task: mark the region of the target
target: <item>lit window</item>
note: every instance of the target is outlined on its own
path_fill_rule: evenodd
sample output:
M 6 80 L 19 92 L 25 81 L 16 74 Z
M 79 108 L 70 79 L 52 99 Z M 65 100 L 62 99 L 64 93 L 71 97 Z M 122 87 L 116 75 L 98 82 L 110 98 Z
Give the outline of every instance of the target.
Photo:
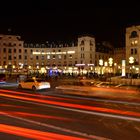
M 131 45 L 137 45 L 138 44 L 138 40 L 132 40 L 131 43 Z
M 134 43 L 137 44 L 138 44 L 138 40 L 135 40 Z
M 58 55 L 58 58 L 61 59 L 62 58 L 61 55 Z
M 47 59 L 50 59 L 50 55 L 47 55 Z

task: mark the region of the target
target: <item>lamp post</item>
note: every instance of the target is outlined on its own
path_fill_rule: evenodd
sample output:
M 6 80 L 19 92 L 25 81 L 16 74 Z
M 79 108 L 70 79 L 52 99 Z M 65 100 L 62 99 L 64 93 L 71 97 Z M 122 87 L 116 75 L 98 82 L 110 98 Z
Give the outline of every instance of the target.
M 132 57 L 129 57 L 129 61 L 131 73 L 131 83 L 130 83 L 132 86 L 132 82 L 133 77 L 132 73 L 133 75 L 132 70 L 132 65 L 134 62 L 134 57 L 130 56 Z
M 101 78 L 103 73 L 102 72 L 103 60 L 103 59 L 99 59 L 99 65 L 101 66 L 100 70 Z
M 111 83 L 111 68 L 113 64 L 113 58 L 110 58 L 108 59 L 109 63 L 108 61 L 110 68 L 110 85 Z

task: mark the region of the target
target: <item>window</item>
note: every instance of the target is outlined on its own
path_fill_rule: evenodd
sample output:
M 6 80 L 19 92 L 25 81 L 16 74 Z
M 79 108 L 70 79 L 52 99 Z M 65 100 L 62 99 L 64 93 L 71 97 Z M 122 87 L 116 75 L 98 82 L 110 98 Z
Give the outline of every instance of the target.
M 21 59 L 21 55 L 19 55 L 19 59 Z
M 85 58 L 85 55 L 83 53 L 83 58 Z
M 42 56 L 41 59 L 44 60 L 44 56 Z
M 66 59 L 66 55 L 64 55 L 64 59 Z
M 8 53 L 11 53 L 12 52 L 11 49 L 8 49 Z
M 27 49 L 25 49 L 24 52 L 27 53 Z
M 16 53 L 16 49 L 14 49 L 14 53 Z
M 80 45 L 84 45 L 84 40 L 82 40 Z
M 6 52 L 6 48 L 4 48 L 3 50 L 4 54 Z
M 92 54 L 90 54 L 90 58 L 92 58 Z
M 11 42 L 10 44 L 9 42 L 9 46 L 12 46 Z
M 8 57 L 8 60 L 12 60 L 12 58 L 10 54 Z
M 133 54 L 133 49 L 131 49 L 131 54 Z
M 53 55 L 53 59 L 55 59 L 55 55 Z
M 81 47 L 81 51 L 84 51 L 84 47 Z
M 23 57 L 26 59 L 27 59 L 27 56 Z
M 61 59 L 62 58 L 61 55 L 58 55 L 58 58 Z
M 131 43 L 131 45 L 137 45 L 138 44 L 138 40 L 132 40 Z
M 81 54 L 81 58 L 84 58 L 84 54 Z
M 4 60 L 3 65 L 6 65 L 6 61 L 5 62 Z
M 137 49 L 135 49 L 135 54 L 137 54 Z
M 30 59 L 33 60 L 33 56 L 31 54 Z
M 137 44 L 138 44 L 138 40 L 135 40 L 134 43 Z
M 65 61 L 64 60 L 64 65 L 62 66 L 67 66 L 67 62 Z
M 69 58 L 72 58 L 72 55 L 69 55 Z
M 47 59 L 50 59 L 50 55 L 47 55 Z
M 134 38 L 138 37 L 138 35 L 136 31 L 132 31 L 130 37 L 130 38 Z
M 36 57 L 37 61 L 39 58 L 37 55 Z
M 21 53 L 21 49 L 19 49 L 19 53 Z

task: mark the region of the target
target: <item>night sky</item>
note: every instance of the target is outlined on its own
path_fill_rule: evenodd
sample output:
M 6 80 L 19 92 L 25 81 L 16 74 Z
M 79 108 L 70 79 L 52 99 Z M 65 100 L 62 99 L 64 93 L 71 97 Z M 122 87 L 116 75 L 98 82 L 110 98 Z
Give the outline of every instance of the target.
M 124 45 L 125 32 L 125 28 L 132 25 L 136 25 L 140 24 L 140 14 L 139 10 L 138 5 L 134 6 L 128 5 L 123 4 L 125 3 L 114 3 L 114 1 L 110 2 L 106 2 L 93 0 L 94 1 L 82 0 L 64 0 L 53 0 L 35 1 L 31 0 L 25 1 L 19 1 L 12 1 L 11 2 L 7 1 L 2 2 L 0 10 L 1 14 L 0 27 L 0 33 L 2 34 L 8 32 L 8 28 L 11 34 L 16 34 L 21 35 L 23 39 L 24 39 L 28 42 L 44 42 L 48 40 L 70 40 L 74 39 L 79 35 L 87 34 L 94 35 L 97 40 L 102 40 L 110 41 L 116 47 L 120 47 Z

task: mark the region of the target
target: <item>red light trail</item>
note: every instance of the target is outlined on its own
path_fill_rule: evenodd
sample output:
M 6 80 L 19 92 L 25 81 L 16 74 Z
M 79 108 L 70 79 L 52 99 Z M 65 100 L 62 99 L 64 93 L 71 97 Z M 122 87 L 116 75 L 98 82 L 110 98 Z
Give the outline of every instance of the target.
M 88 110 L 93 111 L 103 112 L 108 113 L 112 113 L 122 115 L 127 115 L 136 117 L 140 117 L 140 113 L 136 112 L 129 111 L 125 111 L 113 109 L 98 107 L 83 105 L 68 103 L 54 101 L 50 101 L 41 99 L 37 99 L 33 98 L 23 97 L 15 95 L 9 95 L 2 93 L 0 93 L 1 96 L 13 98 L 18 99 L 29 101 L 31 101 L 41 103 L 55 105 L 65 107 L 80 109 Z M 7 91 L 8 90 L 0 90 L 0 91 L 8 93 L 7 92 Z M 8 91 L 9 93 L 11 93 L 14 91 Z
M 0 124 L 0 132 L 11 134 L 24 137 L 33 139 L 44 140 L 88 140 L 84 138 L 79 138 L 72 136 L 68 136 L 60 134 L 52 133 L 48 132 L 44 132 L 37 130 L 36 130 L 25 128 L 14 126 L 2 124 Z

